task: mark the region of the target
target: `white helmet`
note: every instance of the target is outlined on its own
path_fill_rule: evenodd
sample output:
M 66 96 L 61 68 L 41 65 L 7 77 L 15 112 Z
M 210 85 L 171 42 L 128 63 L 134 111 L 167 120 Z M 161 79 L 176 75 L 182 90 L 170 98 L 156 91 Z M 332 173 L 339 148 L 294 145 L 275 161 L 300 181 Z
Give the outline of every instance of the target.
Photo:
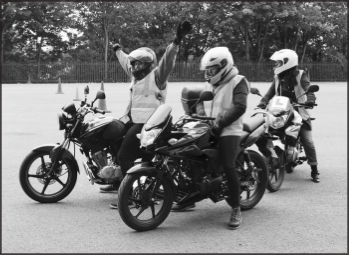
M 278 75 L 279 74 L 289 69 L 298 65 L 298 56 L 296 52 L 292 50 L 288 49 L 283 49 L 274 53 L 270 58 L 271 60 L 276 61 L 276 65 L 274 68 L 274 74 Z
M 234 63 L 232 55 L 227 47 L 216 47 L 207 51 L 201 61 L 200 70 L 205 70 L 205 78 L 211 85 L 215 85 L 225 78 L 226 76 L 233 67 Z
M 131 71 L 133 75 L 137 80 L 141 80 L 151 72 L 151 70 L 155 68 L 157 64 L 157 60 L 156 55 L 154 51 L 147 47 L 142 47 L 140 48 L 135 50 L 130 53 L 128 57 L 131 65 Z M 143 69 L 139 69 L 135 70 L 134 67 L 134 62 L 138 61 L 145 63 L 144 64 L 142 68 Z

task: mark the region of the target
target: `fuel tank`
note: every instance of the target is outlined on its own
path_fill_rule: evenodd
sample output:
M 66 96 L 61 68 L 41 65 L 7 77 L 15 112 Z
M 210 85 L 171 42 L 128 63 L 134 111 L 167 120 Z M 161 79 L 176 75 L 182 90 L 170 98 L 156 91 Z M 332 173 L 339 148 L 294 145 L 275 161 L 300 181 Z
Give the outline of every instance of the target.
M 93 151 L 97 151 L 102 149 L 106 147 L 110 143 L 114 141 L 123 137 L 126 133 L 126 128 L 124 123 L 117 119 L 109 116 L 100 116 L 97 118 L 95 118 L 84 123 L 81 129 L 80 136 L 78 140 Z

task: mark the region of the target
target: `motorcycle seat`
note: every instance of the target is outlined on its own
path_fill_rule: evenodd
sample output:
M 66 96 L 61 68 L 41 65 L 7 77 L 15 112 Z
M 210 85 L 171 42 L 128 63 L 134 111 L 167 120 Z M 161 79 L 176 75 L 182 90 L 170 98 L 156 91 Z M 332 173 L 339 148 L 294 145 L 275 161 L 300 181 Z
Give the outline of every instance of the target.
M 264 123 L 264 119 L 262 114 L 258 114 L 246 120 L 244 120 L 243 125 L 243 131 L 245 131 L 249 133 L 251 133 Z

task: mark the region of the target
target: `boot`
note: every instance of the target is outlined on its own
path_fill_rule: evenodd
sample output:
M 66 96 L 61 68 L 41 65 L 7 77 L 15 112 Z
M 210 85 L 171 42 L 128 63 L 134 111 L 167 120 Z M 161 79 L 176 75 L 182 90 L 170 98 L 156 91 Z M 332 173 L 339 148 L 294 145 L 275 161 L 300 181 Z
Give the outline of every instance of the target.
M 234 230 L 235 229 L 239 228 L 241 223 L 242 223 L 242 219 L 241 208 L 239 205 L 238 207 L 234 207 L 233 206 L 232 211 L 229 224 L 228 225 L 228 229 Z
M 320 182 L 319 177 L 320 174 L 319 173 L 317 169 L 317 165 L 311 165 L 311 173 L 312 181 L 316 183 L 319 183 Z
M 175 204 L 173 205 L 171 210 L 175 212 L 180 212 L 188 210 L 196 207 L 195 203 L 193 202 L 183 202 L 185 203 L 178 205 L 179 204 Z

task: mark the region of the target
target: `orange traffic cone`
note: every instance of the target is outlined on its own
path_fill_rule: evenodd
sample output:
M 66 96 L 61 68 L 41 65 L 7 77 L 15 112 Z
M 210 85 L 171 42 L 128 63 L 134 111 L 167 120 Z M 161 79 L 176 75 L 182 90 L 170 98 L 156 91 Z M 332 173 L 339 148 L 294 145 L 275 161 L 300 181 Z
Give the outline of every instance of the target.
M 111 113 L 111 111 L 107 110 L 106 101 L 105 99 L 99 99 L 99 102 L 98 107 L 100 110 L 104 110 L 107 113 Z M 101 84 L 101 88 L 100 90 L 104 91 L 104 84 L 102 80 Z
M 76 98 L 72 100 L 75 101 L 81 101 L 81 99 L 79 99 L 78 90 L 78 88 L 76 88 Z
M 64 94 L 61 87 L 61 80 L 59 77 L 58 89 L 56 93 L 57 94 Z

